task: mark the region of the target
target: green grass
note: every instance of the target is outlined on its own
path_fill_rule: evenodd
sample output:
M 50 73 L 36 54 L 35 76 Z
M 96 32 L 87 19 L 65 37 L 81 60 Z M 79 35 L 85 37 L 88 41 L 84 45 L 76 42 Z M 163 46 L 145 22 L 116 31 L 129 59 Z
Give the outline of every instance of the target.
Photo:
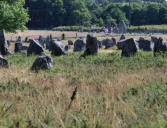
M 41 128 L 60 128 L 112 128 L 123 128 L 121 127 L 130 128 L 153 128 L 160 127 L 164 128 L 167 127 L 167 114 L 166 110 L 167 102 L 167 55 L 154 57 L 152 52 L 145 53 L 141 51 L 134 56 L 127 58 L 121 57 L 120 52 L 112 53 L 100 53 L 96 56 L 89 56 L 85 58 L 80 58 L 81 53 L 68 53 L 68 55 L 57 57 L 53 57 L 54 66 L 51 70 L 41 71 L 38 74 L 34 72 L 30 71 L 30 67 L 37 56 L 33 56 L 27 57 L 23 54 L 16 54 L 7 57 L 10 64 L 10 69 L 0 69 L 0 126 L 4 128 L 15 128 L 19 124 L 21 128 L 29 128 L 34 127 Z M 67 109 L 70 102 L 70 99 L 73 91 L 76 86 L 78 87 L 78 91 L 76 99 L 74 100 L 70 109 Z
M 157 29 L 162 30 L 167 29 L 167 25 L 142 25 L 140 26 L 132 26 L 127 29 L 132 30 L 139 30 L 137 29 L 142 30 L 146 30 L 144 29 L 148 30 L 152 30 Z
M 76 31 L 80 30 L 85 31 L 91 31 L 92 30 L 91 27 L 81 26 L 61 26 L 53 28 L 53 30 L 58 31 Z M 98 27 L 97 25 L 96 29 L 93 30 L 98 31 L 99 31 L 103 28 L 102 27 Z

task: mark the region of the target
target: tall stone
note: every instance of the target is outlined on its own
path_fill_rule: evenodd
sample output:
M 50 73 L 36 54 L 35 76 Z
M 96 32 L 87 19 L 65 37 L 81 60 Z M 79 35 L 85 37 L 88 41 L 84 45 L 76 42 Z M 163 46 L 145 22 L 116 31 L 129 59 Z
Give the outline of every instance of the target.
M 17 52 L 20 52 L 22 49 L 22 41 L 20 36 L 19 36 L 15 44 L 15 51 L 14 49 L 15 53 Z
M 165 53 L 167 50 L 167 43 L 164 39 L 163 41 L 163 38 L 160 37 L 154 44 L 154 48 L 153 53 L 154 51 L 154 56 L 158 55 L 156 54 L 159 53 Z
M 5 32 L 3 29 L 0 33 L 0 51 L 2 55 L 8 55 L 12 54 L 8 49 L 8 44 L 5 36 Z
M 86 48 L 83 55 L 81 56 L 84 57 L 90 55 L 94 55 L 98 53 L 99 47 L 97 38 L 90 35 L 87 35 L 86 44 Z
M 39 42 L 43 47 L 44 49 L 44 40 L 43 36 L 40 35 L 39 38 Z
M 119 28 L 118 26 L 119 32 L 119 33 L 123 34 L 121 33 L 126 33 L 127 29 L 126 25 L 124 21 L 125 20 L 121 20 L 119 23 Z
M 46 49 L 50 51 L 51 51 L 51 47 L 52 39 L 52 35 L 48 36 L 47 36 L 45 43 L 46 43 Z

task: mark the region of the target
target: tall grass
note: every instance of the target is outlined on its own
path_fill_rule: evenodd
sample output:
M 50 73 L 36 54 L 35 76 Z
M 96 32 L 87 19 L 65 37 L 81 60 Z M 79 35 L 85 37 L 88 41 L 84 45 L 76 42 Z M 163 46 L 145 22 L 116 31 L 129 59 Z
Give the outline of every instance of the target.
M 113 53 L 100 53 L 96 56 L 91 56 L 84 58 L 78 58 L 83 53 L 69 53 L 67 56 L 53 57 L 54 63 L 54 67 L 50 70 L 36 73 L 29 70 L 33 62 L 37 56 L 26 57 L 24 54 L 17 54 L 7 57 L 10 64 L 10 69 L 0 69 L 0 125 L 1 127 L 18 128 L 16 127 L 25 128 L 30 128 L 34 127 L 41 128 L 87 128 L 119 128 L 126 127 L 124 128 L 133 127 L 144 128 L 153 127 L 166 127 L 167 125 L 166 121 L 167 115 L 166 109 L 167 103 L 167 99 L 166 95 L 167 89 L 166 83 L 167 71 L 167 60 L 166 56 L 153 57 L 153 54 L 140 51 L 139 53 L 132 57 L 127 58 L 121 57 L 119 52 Z M 76 86 L 78 90 L 75 101 L 74 100 L 70 109 L 68 109 L 72 93 Z

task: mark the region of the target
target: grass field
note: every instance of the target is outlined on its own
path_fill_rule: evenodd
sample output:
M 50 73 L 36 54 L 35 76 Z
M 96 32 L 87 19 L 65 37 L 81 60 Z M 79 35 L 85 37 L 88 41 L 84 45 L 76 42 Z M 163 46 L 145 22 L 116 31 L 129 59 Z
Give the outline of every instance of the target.
M 75 53 L 71 52 L 64 56 L 56 57 L 53 56 L 54 66 L 51 70 L 41 71 L 37 73 L 30 71 L 30 67 L 37 56 L 26 57 L 25 52 L 16 54 L 7 57 L 10 64 L 10 69 L 0 69 L 0 127 L 5 128 L 157 128 L 161 127 L 163 128 L 167 127 L 167 95 L 166 97 L 167 89 L 167 55 L 154 57 L 152 52 L 145 52 L 141 51 L 133 57 L 125 58 L 120 56 L 120 51 L 116 51 L 116 47 L 109 49 L 107 53 L 103 50 L 96 56 L 91 56 L 84 58 L 79 58 L 82 53 Z M 75 87 L 78 87 L 76 98 L 73 102 L 70 109 L 68 109 L 71 96 Z M 67 41 L 63 41 L 64 45 Z M 11 49 L 13 49 L 13 45 L 12 43 Z M 47 50 L 47 54 L 50 55 L 50 54 Z

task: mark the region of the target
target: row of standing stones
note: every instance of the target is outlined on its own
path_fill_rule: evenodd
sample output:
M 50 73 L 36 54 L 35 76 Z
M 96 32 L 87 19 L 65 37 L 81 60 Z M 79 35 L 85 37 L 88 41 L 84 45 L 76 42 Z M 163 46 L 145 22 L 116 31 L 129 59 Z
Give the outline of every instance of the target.
M 69 50 L 71 47 L 71 45 L 75 45 L 73 51 L 76 52 L 80 51 L 84 51 L 81 57 L 85 57 L 90 55 L 94 55 L 98 54 L 99 49 L 103 47 L 104 45 L 105 49 L 107 49 L 116 45 L 118 49 L 122 50 L 122 54 L 120 54 L 124 57 L 129 57 L 133 55 L 138 52 L 139 49 L 142 49 L 144 51 L 153 51 L 156 57 L 156 53 L 164 52 L 167 51 L 167 44 L 161 37 L 159 38 L 153 36 L 151 37 L 151 41 L 145 39 L 141 37 L 137 40 L 133 38 L 126 39 L 125 35 L 121 35 L 120 39 L 121 40 L 116 43 L 116 39 L 115 38 L 109 39 L 105 39 L 101 41 L 100 41 L 95 37 L 89 34 L 88 33 L 86 40 L 86 41 L 82 38 L 77 39 L 74 43 L 70 40 L 68 40 L 68 44 L 64 47 L 61 41 L 61 40 L 56 39 L 52 39 L 50 35 L 46 40 L 41 36 L 39 36 L 39 40 L 37 40 L 31 39 L 25 40 L 29 42 L 29 47 L 23 45 L 21 38 L 19 36 L 15 44 L 15 48 L 14 52 L 16 53 L 21 51 L 23 50 L 27 50 L 27 56 L 30 56 L 34 54 L 39 56 L 34 62 L 31 68 L 32 70 L 37 71 L 41 69 L 45 70 L 46 69 L 51 69 L 53 66 L 53 61 L 51 56 L 47 56 L 45 52 L 45 48 L 51 52 L 51 55 L 56 56 L 66 55 Z M 10 43 L 6 41 L 5 32 L 3 29 L 0 34 L 0 52 L 2 56 L 14 54 L 8 49 Z M 9 67 L 8 60 L 0 56 L 0 67 Z

